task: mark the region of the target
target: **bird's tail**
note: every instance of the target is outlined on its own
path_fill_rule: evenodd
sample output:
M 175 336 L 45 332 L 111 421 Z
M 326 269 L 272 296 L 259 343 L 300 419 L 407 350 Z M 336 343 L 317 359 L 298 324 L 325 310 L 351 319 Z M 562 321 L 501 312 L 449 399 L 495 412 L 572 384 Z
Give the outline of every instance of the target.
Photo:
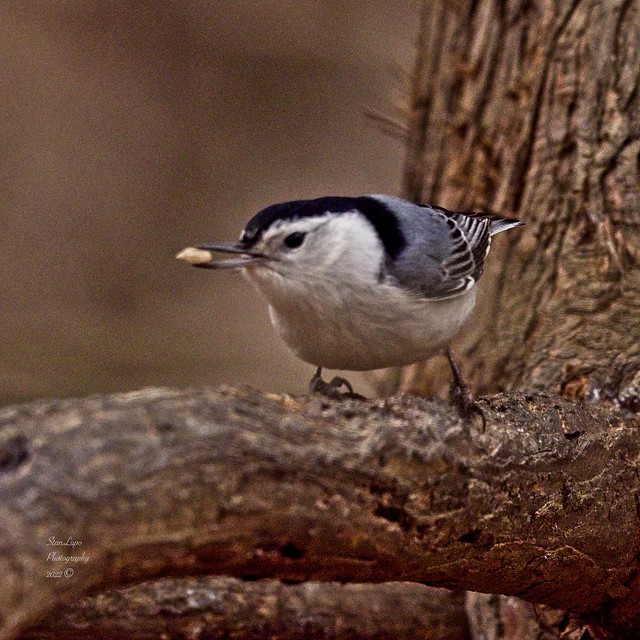
M 525 224 L 518 220 L 507 218 L 500 218 L 496 217 L 491 219 L 490 230 L 490 235 L 493 236 L 506 230 Z

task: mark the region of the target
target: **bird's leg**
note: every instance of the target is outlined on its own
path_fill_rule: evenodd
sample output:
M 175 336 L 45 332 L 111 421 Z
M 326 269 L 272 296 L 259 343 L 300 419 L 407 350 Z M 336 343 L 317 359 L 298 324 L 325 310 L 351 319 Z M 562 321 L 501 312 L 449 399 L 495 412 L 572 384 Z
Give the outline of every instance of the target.
M 355 398 L 359 399 L 364 398 L 358 394 L 354 393 L 353 388 L 349 381 L 342 377 L 336 376 L 329 382 L 324 381 L 321 376 L 322 372 L 322 368 L 318 366 L 310 382 L 309 387 L 310 393 L 318 393 L 334 399 L 345 398 Z M 347 391 L 342 393 L 339 388 L 346 387 Z
M 452 374 L 452 382 L 450 388 L 450 401 L 457 409 L 462 418 L 469 419 L 474 413 L 480 416 L 482 420 L 482 432 L 484 433 L 486 426 L 486 419 L 483 410 L 472 395 L 464 381 L 459 367 L 455 360 L 450 347 L 447 347 L 447 356 Z

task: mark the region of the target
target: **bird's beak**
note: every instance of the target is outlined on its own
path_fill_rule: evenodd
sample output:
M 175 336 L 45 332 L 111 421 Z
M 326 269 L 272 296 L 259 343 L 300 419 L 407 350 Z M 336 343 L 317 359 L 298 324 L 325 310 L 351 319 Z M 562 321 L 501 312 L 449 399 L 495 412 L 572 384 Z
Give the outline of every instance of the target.
M 221 269 L 234 269 L 260 265 L 267 261 L 268 257 L 256 252 L 250 251 L 238 244 L 224 243 L 220 244 L 209 244 L 186 248 L 178 253 L 175 258 L 187 262 L 193 266 L 202 268 Z M 218 252 L 232 254 L 236 254 L 240 257 L 224 260 L 214 260 L 214 252 Z

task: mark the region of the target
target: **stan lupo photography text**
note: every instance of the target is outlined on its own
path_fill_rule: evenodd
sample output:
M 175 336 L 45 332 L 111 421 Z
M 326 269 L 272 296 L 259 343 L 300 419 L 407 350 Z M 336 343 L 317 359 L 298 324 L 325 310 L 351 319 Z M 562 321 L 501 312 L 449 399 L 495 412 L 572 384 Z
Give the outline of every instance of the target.
M 58 539 L 54 536 L 50 536 L 46 544 L 47 547 L 54 547 L 57 549 L 48 551 L 46 561 L 52 563 L 64 564 L 69 565 L 88 562 L 89 558 L 85 551 L 78 553 L 78 547 L 82 546 L 83 542 L 70 536 L 65 539 Z M 46 571 L 46 578 L 68 578 L 73 576 L 75 572 L 74 568 L 70 566 L 63 568 L 58 566 L 54 569 Z

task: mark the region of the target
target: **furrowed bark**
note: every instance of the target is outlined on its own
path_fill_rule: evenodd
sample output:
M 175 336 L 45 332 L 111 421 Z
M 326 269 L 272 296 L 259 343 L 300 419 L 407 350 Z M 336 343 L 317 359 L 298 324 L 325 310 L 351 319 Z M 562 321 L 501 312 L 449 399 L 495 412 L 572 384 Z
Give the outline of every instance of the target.
M 410 583 L 392 583 L 376 585 L 341 585 L 333 583 L 305 583 L 298 585 L 285 585 L 277 581 L 245 582 L 230 578 L 186 578 L 152 582 L 108 592 L 92 598 L 84 598 L 56 612 L 40 625 L 21 636 L 21 640 L 78 640 L 89 637 L 96 640 L 177 638 L 196 637 L 211 640 L 233 638 L 237 640 L 307 640 L 312 637 L 327 640 L 371 640 L 385 637 L 397 640 L 471 640 L 464 612 L 464 594 Z
M 608 400 L 632 411 L 640 410 L 640 185 L 638 162 L 640 155 L 640 2 L 636 0 L 459 1 L 451 3 L 424 1 L 417 58 L 412 81 L 407 152 L 403 185 L 404 195 L 417 201 L 432 202 L 454 209 L 488 211 L 525 220 L 526 227 L 496 239 L 481 283 L 478 310 L 456 345 L 472 387 L 480 394 L 499 389 L 548 389 L 568 399 Z M 448 372 L 442 361 L 410 367 L 388 379 L 386 387 L 430 393 L 448 384 Z M 615 637 L 636 637 L 624 621 L 640 607 L 638 601 L 602 611 Z M 540 630 L 521 637 L 542 638 L 547 631 Z M 500 633 L 508 634 L 508 625 L 499 619 Z M 567 632 L 558 624 L 555 637 Z
M 477 314 L 458 344 L 474 387 L 480 392 L 499 389 L 554 389 L 571 398 L 611 399 L 636 410 L 640 407 L 640 225 L 638 161 L 640 154 L 640 0 L 508 0 L 424 2 L 418 57 L 412 84 L 408 142 L 403 191 L 407 197 L 460 210 L 480 210 L 520 218 L 527 226 L 496 239 L 480 289 L 482 294 Z M 424 389 L 444 377 L 442 367 L 427 373 L 424 367 L 405 373 L 404 388 Z
M 0 637 L 11 637 L 57 607 L 90 592 L 159 576 L 221 574 L 245 578 L 363 582 L 410 581 L 451 588 L 506 593 L 585 615 L 621 607 L 637 598 L 639 417 L 622 414 L 610 405 L 570 404 L 553 395 L 499 395 L 485 402 L 488 431 L 469 434 L 448 406 L 412 397 L 399 397 L 373 402 L 331 402 L 313 397 L 272 396 L 253 391 L 215 390 L 176 391 L 151 389 L 137 393 L 28 404 L 0 412 L 0 573 Z M 86 555 L 86 562 L 48 561 L 49 553 L 62 550 L 65 555 Z M 46 579 L 47 571 L 72 566 L 73 577 Z M 76 547 L 51 546 L 54 541 L 82 542 Z

